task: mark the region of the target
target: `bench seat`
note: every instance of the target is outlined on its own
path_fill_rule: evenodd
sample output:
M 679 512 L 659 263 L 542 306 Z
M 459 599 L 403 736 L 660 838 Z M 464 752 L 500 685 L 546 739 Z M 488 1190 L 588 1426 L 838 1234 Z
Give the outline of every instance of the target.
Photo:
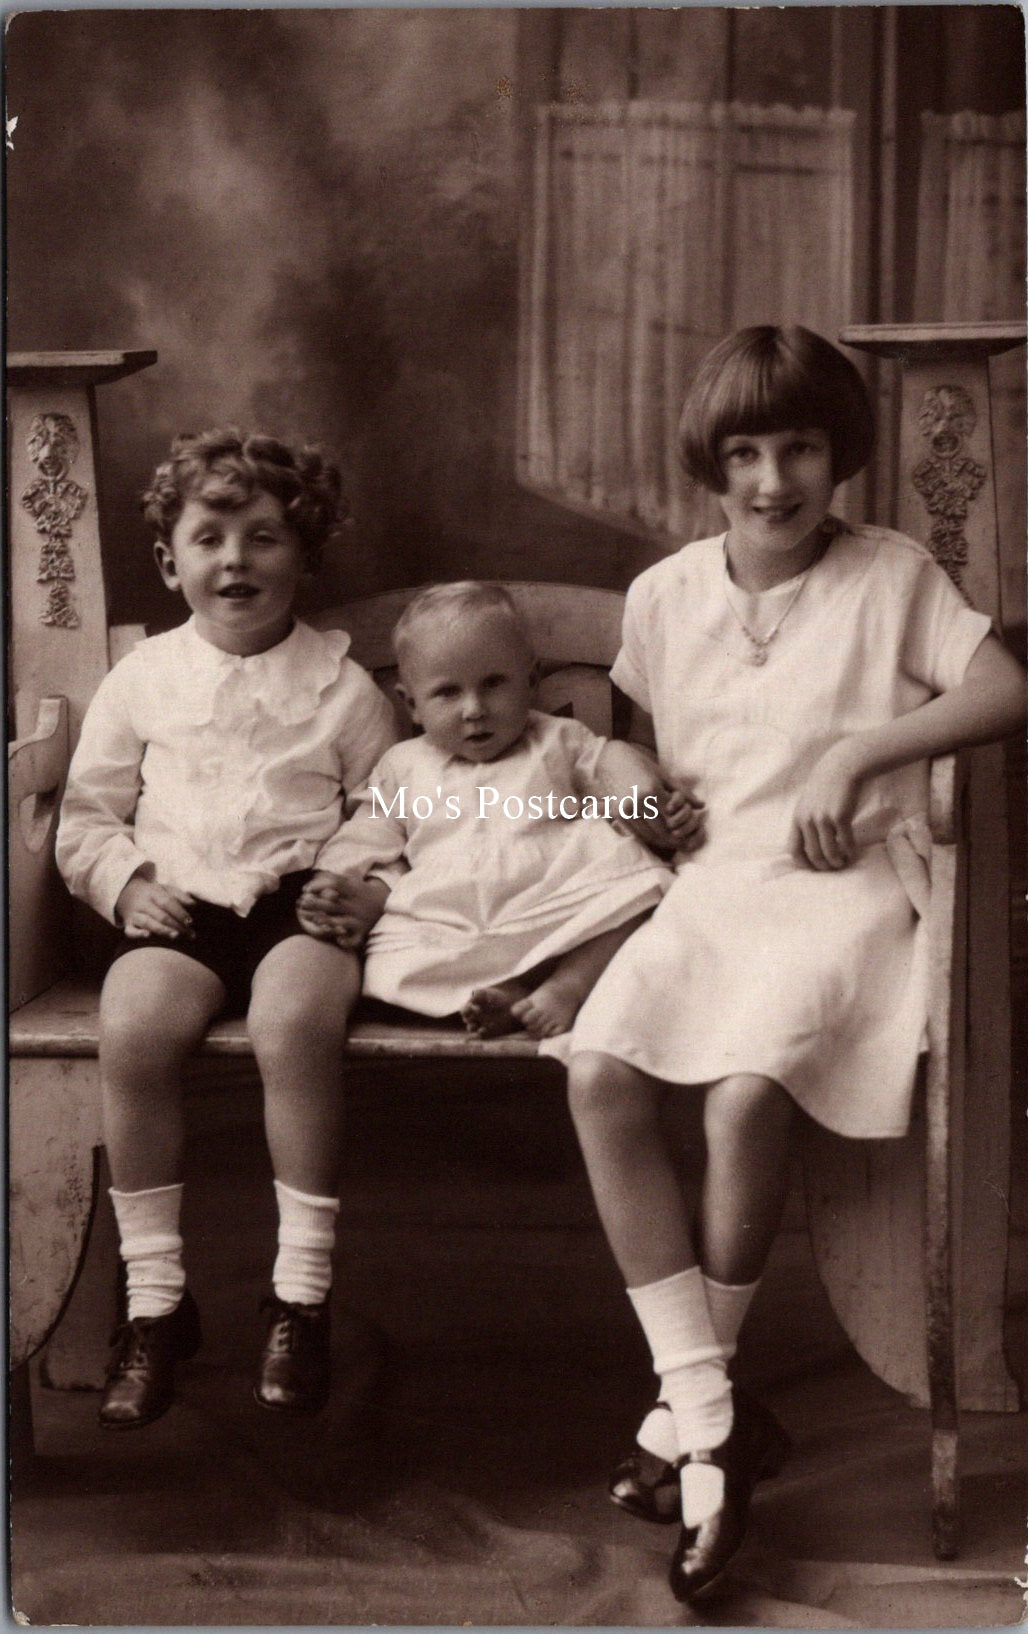
M 98 989 L 93 983 L 61 981 L 14 1012 L 10 1018 L 9 1047 L 11 1058 L 95 1059 L 98 1047 Z M 348 1058 L 367 1059 L 376 1057 L 490 1059 L 535 1057 L 537 1042 L 523 1033 L 487 1040 L 477 1040 L 452 1023 L 423 1020 L 398 1022 L 361 1018 L 359 1008 L 345 1049 Z M 247 1056 L 252 1053 L 244 1019 L 234 1018 L 213 1024 L 199 1053 L 208 1056 Z

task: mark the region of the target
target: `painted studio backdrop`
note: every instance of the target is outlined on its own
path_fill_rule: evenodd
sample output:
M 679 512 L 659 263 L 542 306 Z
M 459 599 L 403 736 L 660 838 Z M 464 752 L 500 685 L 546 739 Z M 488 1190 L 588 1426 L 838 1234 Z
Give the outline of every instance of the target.
M 70 10 L 6 17 L 8 350 L 23 356 L 10 370 L 8 723 L 21 742 L 9 759 L 11 1601 L 31 1626 L 678 1627 L 691 1621 L 666 1586 L 673 1535 L 614 1508 L 606 1484 L 653 1399 L 652 1361 L 601 1229 L 554 1062 L 521 1061 L 522 1038 L 475 1056 L 460 1036 L 447 1052 L 360 1019 L 350 1037 L 330 1400 L 310 1418 L 264 1413 L 252 1390 L 276 1209 L 256 1075 L 241 1020 L 229 1020 L 190 1070 L 183 1239 L 204 1333 L 167 1413 L 124 1436 L 96 1422 L 115 1313 L 118 1244 L 100 1142 L 96 991 L 104 928 L 72 906 L 49 849 L 65 755 L 62 695 L 74 740 L 85 704 L 136 624 L 167 631 L 186 611 L 162 586 L 138 498 L 174 434 L 227 423 L 319 445 L 340 462 L 352 513 L 300 604 L 311 614 L 433 580 L 509 579 L 556 637 L 542 707 L 607 722 L 622 590 L 648 565 L 717 528 L 717 509 L 685 485 L 675 455 L 680 404 L 695 364 L 717 338 L 745 323 L 802 323 L 832 338 L 851 325 L 994 323 L 1025 321 L 1025 20 L 1017 5 L 814 6 Z M 1013 1414 L 1024 1392 L 1026 1235 L 1023 772 L 1016 746 L 979 751 L 967 799 L 973 843 L 939 839 L 932 905 L 933 1034 L 925 1089 L 909 1136 L 857 1143 L 808 1126 L 778 1239 L 737 1359 L 741 1387 L 770 1392 L 796 1447 L 781 1480 L 761 1482 L 751 1535 L 714 1620 L 728 1627 L 988 1627 L 1017 1620 L 1024 1544 L 1022 1446 Z M 915 532 L 993 609 L 1016 647 L 1025 630 L 1024 347 L 990 361 L 905 393 L 901 448 L 898 364 L 853 350 L 878 415 L 878 452 L 837 499 L 843 514 Z M 684 1178 L 699 1189 L 704 1148 L 698 1097 L 677 1101 Z M 33 353 L 136 353 L 123 377 L 95 357 L 65 374 Z M 346 613 L 357 649 L 389 624 L 376 601 Z M 1001 597 L 996 592 L 988 459 L 1001 513 Z M 1014 1050 L 1006 1000 L 1013 899 Z M 1006 868 L 1004 786 L 1016 815 Z M 99 377 L 94 428 L 83 383 Z
M 156 348 L 157 366 L 101 392 L 102 531 L 111 618 L 167 627 L 179 612 L 152 572 L 136 495 L 173 432 L 225 420 L 318 440 L 343 461 L 354 519 L 311 593 L 317 602 L 463 573 L 624 586 L 635 572 L 710 520 L 682 485 L 672 446 L 684 380 L 712 339 L 743 321 L 800 320 L 833 335 L 844 323 L 1023 316 L 1024 85 L 1022 16 L 1014 6 L 641 10 L 137 11 L 23 14 L 8 25 L 8 113 L 18 118 L 8 165 L 9 347 L 16 349 Z M 1003 520 L 1009 545 L 1005 621 L 1023 623 L 1023 393 L 1019 353 L 992 366 Z M 884 523 L 892 520 L 890 374 L 865 364 L 881 405 L 883 453 L 848 505 Z

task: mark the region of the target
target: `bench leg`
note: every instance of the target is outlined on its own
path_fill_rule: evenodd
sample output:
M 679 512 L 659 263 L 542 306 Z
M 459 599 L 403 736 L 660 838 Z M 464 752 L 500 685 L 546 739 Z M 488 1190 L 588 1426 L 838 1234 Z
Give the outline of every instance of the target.
M 14 1496 L 26 1485 L 30 1477 L 34 1452 L 34 1444 L 29 1363 L 23 1362 L 9 1373 L 8 1450 L 11 1491 Z
M 105 1151 L 100 1148 L 96 1204 L 79 1275 L 59 1324 L 43 1350 L 40 1379 L 47 1388 L 70 1390 L 103 1388 L 110 1337 L 119 1317 L 119 1277 L 120 1263 L 116 1223 L 109 1195 L 110 1175 Z
M 9 1070 L 9 1290 L 10 1304 L 9 1361 L 13 1367 L 30 1358 L 49 1337 L 64 1311 L 76 1279 L 95 1201 L 97 1180 L 95 1154 L 100 1141 L 99 1090 L 96 1060 L 85 1058 L 13 1058 Z

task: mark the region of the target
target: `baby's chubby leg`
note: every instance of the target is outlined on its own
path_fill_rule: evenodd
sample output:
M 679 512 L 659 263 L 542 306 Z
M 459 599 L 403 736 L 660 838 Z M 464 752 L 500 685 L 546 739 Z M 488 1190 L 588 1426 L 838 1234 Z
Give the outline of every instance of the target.
M 474 991 L 460 1013 L 467 1029 L 476 1037 L 491 1037 L 523 1029 L 536 1038 L 554 1037 L 569 1030 L 584 1000 L 615 953 L 648 915 L 643 914 L 574 948 L 560 958 L 516 978 Z
M 574 948 L 558 960 L 551 973 L 526 996 L 512 1004 L 512 1014 L 531 1036 L 539 1038 L 553 1037 L 569 1030 L 581 1006 L 614 955 L 649 914 L 639 916 Z

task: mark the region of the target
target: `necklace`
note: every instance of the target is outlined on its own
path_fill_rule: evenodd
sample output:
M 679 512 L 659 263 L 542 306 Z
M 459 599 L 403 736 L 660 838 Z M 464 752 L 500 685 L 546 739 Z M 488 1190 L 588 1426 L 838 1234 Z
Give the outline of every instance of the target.
M 800 575 L 795 589 L 774 626 L 763 636 L 756 635 L 744 621 L 732 600 L 729 589 L 730 581 L 727 551 L 727 534 L 723 545 L 724 573 L 722 582 L 725 600 L 729 609 L 750 646 L 745 661 L 754 666 L 763 666 L 768 660 L 768 650 L 802 593 L 811 573 L 821 559 L 835 534 L 840 530 L 837 525 L 822 525 L 823 542 L 810 566 Z M 826 524 L 835 524 L 835 518 L 826 518 Z

